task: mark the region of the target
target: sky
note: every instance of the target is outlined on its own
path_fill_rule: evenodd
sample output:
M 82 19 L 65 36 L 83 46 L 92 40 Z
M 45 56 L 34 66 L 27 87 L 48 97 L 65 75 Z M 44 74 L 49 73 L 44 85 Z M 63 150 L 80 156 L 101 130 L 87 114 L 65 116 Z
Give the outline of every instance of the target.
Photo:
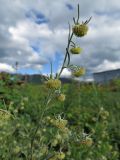
M 20 73 L 27 74 L 25 73 L 32 74 L 36 73 L 45 74 L 50 74 L 50 62 L 54 63 L 53 64 L 53 72 L 59 71 L 65 54 L 65 49 L 67 44 L 68 32 L 68 22 L 73 26 L 73 17 L 76 17 L 77 13 L 77 5 L 79 2 L 80 8 L 80 22 L 84 21 L 88 19 L 92 16 L 92 19 L 89 24 L 89 30 L 87 36 L 78 39 L 74 37 L 74 41 L 82 48 L 83 48 L 83 52 L 79 55 L 71 56 L 71 64 L 79 65 L 86 68 L 86 79 L 90 79 L 93 72 L 97 72 L 114 69 L 120 68 L 120 4 L 119 0 L 0 0 L 0 71 L 15 72 L 15 63 L 18 62 L 18 72 Z M 65 69 L 62 76 L 69 77 L 70 75 L 70 70 Z

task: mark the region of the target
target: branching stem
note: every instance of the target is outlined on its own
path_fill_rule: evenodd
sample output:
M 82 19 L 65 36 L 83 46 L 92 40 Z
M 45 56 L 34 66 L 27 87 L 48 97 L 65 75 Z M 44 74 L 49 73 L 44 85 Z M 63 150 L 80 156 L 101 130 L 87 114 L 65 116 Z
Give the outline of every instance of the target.
M 70 62 L 70 56 L 68 55 L 69 53 L 69 49 L 71 41 L 73 36 L 73 31 L 72 34 L 71 34 L 69 39 L 68 40 L 68 44 L 66 49 L 66 53 L 64 59 L 61 69 L 58 75 L 58 79 L 59 78 L 64 68 L 66 68 L 65 65 L 67 59 L 67 55 L 69 57 L 68 60 L 68 65 Z

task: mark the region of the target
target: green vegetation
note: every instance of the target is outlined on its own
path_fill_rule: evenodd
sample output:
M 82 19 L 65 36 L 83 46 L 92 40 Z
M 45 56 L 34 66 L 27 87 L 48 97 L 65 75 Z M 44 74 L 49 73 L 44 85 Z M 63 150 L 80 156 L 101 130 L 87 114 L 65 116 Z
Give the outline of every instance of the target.
M 35 138 L 34 147 L 34 159 L 45 159 L 43 156 L 47 154 L 49 149 L 52 149 L 53 152 L 57 152 L 59 149 L 61 141 L 65 142 L 60 156 L 65 156 L 65 160 L 79 160 L 96 160 L 96 158 L 99 160 L 118 160 L 120 143 L 120 124 L 119 120 L 120 102 L 119 95 L 120 97 L 120 91 L 110 91 L 110 85 L 106 86 L 87 85 L 83 84 L 77 83 L 73 81 L 72 84 L 65 84 L 62 89 L 62 93 L 66 94 L 66 98 L 64 102 L 60 102 L 56 99 L 49 104 L 50 108 L 44 115 L 44 125 L 39 130 Z M 0 117 L 1 121 L 0 126 L 0 143 L 3 145 L 0 145 L 0 159 L 5 160 L 14 160 L 24 160 L 29 159 L 30 151 L 30 139 L 33 133 L 33 129 L 36 127 L 39 122 L 43 108 L 43 100 L 46 95 L 46 89 L 44 85 L 38 85 L 26 84 L 22 86 L 14 85 L 14 87 L 7 86 L 2 88 L 0 106 Z M 68 138 L 66 134 L 62 133 L 58 134 L 58 129 L 55 128 L 56 122 L 60 115 L 64 122 L 70 130 L 72 134 L 70 134 L 70 141 L 68 142 Z M 65 146 L 66 142 L 70 145 Z M 41 141 L 44 142 L 41 147 Z M 2 98 L 4 94 L 5 99 Z

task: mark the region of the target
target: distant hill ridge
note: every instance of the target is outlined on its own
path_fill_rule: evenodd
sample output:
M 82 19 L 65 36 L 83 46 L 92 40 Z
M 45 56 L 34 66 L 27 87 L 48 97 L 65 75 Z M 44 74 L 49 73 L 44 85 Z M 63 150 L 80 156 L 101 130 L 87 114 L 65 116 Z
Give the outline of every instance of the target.
M 21 81 L 24 81 L 29 83 L 40 84 L 44 82 L 47 77 L 47 76 L 40 74 L 31 74 L 33 75 L 27 74 L 11 74 L 6 72 L 2 72 L 0 73 L 5 73 L 10 75 L 13 76 L 18 76 Z M 73 80 L 70 78 L 66 78 L 62 77 L 64 78 L 60 78 L 63 83 L 69 83 Z

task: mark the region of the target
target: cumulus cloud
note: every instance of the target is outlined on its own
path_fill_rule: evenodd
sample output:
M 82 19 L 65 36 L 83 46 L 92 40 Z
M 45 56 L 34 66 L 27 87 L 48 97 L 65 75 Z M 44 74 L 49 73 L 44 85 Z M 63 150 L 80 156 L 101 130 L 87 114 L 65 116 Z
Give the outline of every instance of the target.
M 13 73 L 15 72 L 15 69 L 11 66 L 7 64 L 4 63 L 0 63 L 0 73 L 1 71 Z
M 120 68 L 120 62 L 114 62 L 114 63 L 110 61 L 106 60 L 104 60 L 102 64 L 98 65 L 94 70 L 95 72 L 99 71 L 103 71 L 103 67 L 104 69 L 105 70 L 113 70 L 117 68 Z
M 120 45 L 120 23 L 119 19 L 120 15 L 120 5 L 119 0 L 109 0 L 109 4 L 107 0 L 93 0 L 92 3 L 88 0 L 81 1 L 77 0 L 63 0 L 59 1 L 53 0 L 51 2 L 48 0 L 43 1 L 39 0 L 23 0 L 25 1 L 19 0 L 10 1 L 8 0 L 0 0 L 0 60 L 0 64 L 4 64 L 10 67 L 17 61 L 18 61 L 21 69 L 28 69 L 30 68 L 34 70 L 39 71 L 43 69 L 43 65 L 47 63 L 51 60 L 55 60 L 55 55 L 58 51 L 63 56 L 65 52 L 65 47 L 67 42 L 68 26 L 68 20 L 71 23 L 73 16 L 76 16 L 76 7 L 79 2 L 80 4 L 80 11 L 81 20 L 85 20 L 92 16 L 92 19 L 89 25 L 89 31 L 87 36 L 80 40 L 74 39 L 83 49 L 83 53 L 78 56 L 71 56 L 71 63 L 79 65 L 86 67 L 88 75 L 93 72 L 97 72 L 112 69 L 120 68 L 119 64 L 120 58 Z M 65 76 L 69 76 L 68 70 L 65 70 L 63 74 Z M 59 65 L 60 67 L 61 60 Z
M 69 70 L 65 68 L 62 73 L 61 76 L 61 77 L 70 78 L 71 76 L 71 72 Z

